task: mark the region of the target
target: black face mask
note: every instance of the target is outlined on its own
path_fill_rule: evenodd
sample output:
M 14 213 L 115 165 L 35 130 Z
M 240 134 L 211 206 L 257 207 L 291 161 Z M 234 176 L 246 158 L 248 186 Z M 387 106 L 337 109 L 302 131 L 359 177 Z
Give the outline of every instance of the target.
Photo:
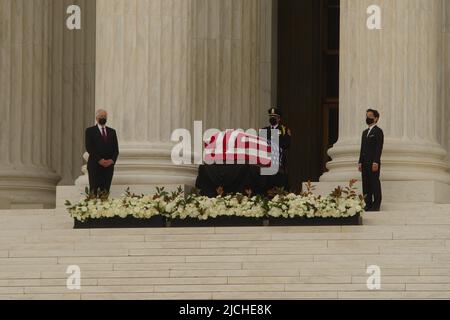
M 374 119 L 370 118 L 366 118 L 366 122 L 368 126 L 369 124 L 369 126 L 373 124 L 375 121 Z
M 272 117 L 269 121 L 272 126 L 274 126 L 278 124 L 277 119 Z
M 103 126 L 106 125 L 107 121 L 107 119 L 106 118 L 103 118 L 99 119 L 98 123 Z

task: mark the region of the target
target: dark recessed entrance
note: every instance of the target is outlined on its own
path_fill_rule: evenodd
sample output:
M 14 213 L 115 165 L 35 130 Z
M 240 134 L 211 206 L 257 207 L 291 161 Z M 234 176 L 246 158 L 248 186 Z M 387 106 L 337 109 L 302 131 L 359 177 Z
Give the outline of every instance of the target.
M 292 141 L 292 147 L 289 154 L 289 175 L 291 187 L 298 189 L 302 182 L 310 180 L 317 181 L 326 169 L 325 165 L 329 160 L 326 152 L 338 139 L 339 83 L 339 29 L 340 21 L 339 0 L 283 0 L 278 2 L 278 104 L 283 110 L 285 123 L 291 128 L 293 136 Z

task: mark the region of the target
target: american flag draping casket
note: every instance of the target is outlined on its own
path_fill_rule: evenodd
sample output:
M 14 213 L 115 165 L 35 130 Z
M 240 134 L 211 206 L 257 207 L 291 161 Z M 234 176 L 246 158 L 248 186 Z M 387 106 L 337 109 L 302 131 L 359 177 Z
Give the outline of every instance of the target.
M 228 130 L 223 132 L 219 132 L 213 135 L 208 139 L 204 143 L 205 150 L 204 155 L 204 161 L 206 165 L 217 164 L 247 164 L 256 165 L 264 167 L 271 167 L 279 165 L 280 159 L 279 146 L 275 143 L 270 141 L 263 137 L 240 130 Z

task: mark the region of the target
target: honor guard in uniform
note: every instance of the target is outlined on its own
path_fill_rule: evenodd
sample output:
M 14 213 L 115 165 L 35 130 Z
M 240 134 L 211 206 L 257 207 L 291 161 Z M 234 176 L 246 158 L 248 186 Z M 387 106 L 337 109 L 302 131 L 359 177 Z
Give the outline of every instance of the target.
M 279 161 L 279 171 L 277 175 L 273 176 L 269 176 L 267 189 L 271 189 L 275 187 L 283 187 L 287 191 L 289 190 L 288 177 L 288 158 L 287 151 L 289 150 L 291 142 L 291 132 L 289 128 L 282 124 L 282 114 L 280 109 L 274 107 L 269 109 L 268 113 L 269 117 L 269 121 L 270 125 L 264 128 L 267 132 L 267 138 L 270 144 L 271 138 L 271 130 L 279 130 L 279 148 L 278 152 L 280 160 Z

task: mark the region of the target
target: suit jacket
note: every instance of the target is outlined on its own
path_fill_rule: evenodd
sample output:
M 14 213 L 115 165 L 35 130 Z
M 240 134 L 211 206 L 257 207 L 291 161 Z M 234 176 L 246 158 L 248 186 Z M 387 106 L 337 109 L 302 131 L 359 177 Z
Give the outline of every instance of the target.
M 361 148 L 359 162 L 361 164 L 368 163 L 372 164 L 373 163 L 377 163 L 381 165 L 381 158 L 383 149 L 384 141 L 384 134 L 382 130 L 378 126 L 374 126 L 368 136 L 369 129 L 365 130 L 362 135 Z
M 86 150 L 89 154 L 88 165 L 98 164 L 101 159 L 109 160 L 109 159 L 113 160 L 115 164 L 119 155 L 119 149 L 117 135 L 115 130 L 106 126 L 107 137 L 107 141 L 105 142 L 102 137 L 101 133 L 97 125 L 86 129 L 85 136 L 85 144 Z

